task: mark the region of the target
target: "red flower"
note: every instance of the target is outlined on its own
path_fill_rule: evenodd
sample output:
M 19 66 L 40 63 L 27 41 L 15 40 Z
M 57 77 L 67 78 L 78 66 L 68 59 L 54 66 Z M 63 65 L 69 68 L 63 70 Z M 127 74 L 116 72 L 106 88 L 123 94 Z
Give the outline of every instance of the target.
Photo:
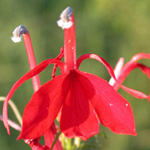
M 130 105 L 121 95 L 116 92 L 112 86 L 110 86 L 108 82 L 101 78 L 92 74 L 87 73 L 79 70 L 79 66 L 82 61 L 87 58 L 95 59 L 103 63 L 109 72 L 111 76 L 115 78 L 113 70 L 107 62 L 102 58 L 94 54 L 88 54 L 81 56 L 76 62 L 76 53 L 75 30 L 74 18 L 72 10 L 69 6 L 68 8 L 63 11 L 57 24 L 63 28 L 64 28 L 65 32 L 64 49 L 64 63 L 57 59 L 49 59 L 44 61 L 30 71 L 17 81 L 8 94 L 4 104 L 3 110 L 4 124 L 7 129 L 8 133 L 10 132 L 7 121 L 7 104 L 9 100 L 17 88 L 25 81 L 34 76 L 38 74 L 45 69 L 48 65 L 52 63 L 56 64 L 60 67 L 61 71 L 61 75 L 54 78 L 40 87 L 39 90 L 34 93 L 31 99 L 25 108 L 23 116 L 23 126 L 20 134 L 18 139 L 34 139 L 43 135 L 50 127 L 59 113 L 60 113 L 60 128 L 63 133 L 68 137 L 79 137 L 84 140 L 86 140 L 99 132 L 99 123 L 107 127 L 114 132 L 118 134 L 125 134 L 136 135 L 133 113 Z
M 63 149 L 59 140 L 57 140 L 55 141 L 55 136 L 57 135 L 56 125 L 53 123 L 49 129 L 44 133 L 44 136 L 45 146 L 41 146 L 39 143 L 40 137 L 35 139 L 26 139 L 24 140 L 26 144 L 28 144 L 32 149 L 33 150 L 45 150 L 49 149 L 53 147 L 54 150 L 61 150 Z M 28 31 L 25 26 L 21 25 L 20 25 L 13 31 L 13 35 L 12 40 L 16 43 L 21 41 L 21 37 L 23 36 L 24 42 L 25 45 L 28 58 L 29 65 L 31 70 L 36 67 L 36 60 L 35 58 L 33 49 L 30 36 Z M 34 92 L 35 92 L 41 87 L 39 75 L 37 75 L 32 78 Z M 58 59 L 63 56 L 61 56 L 61 55 L 56 58 Z M 55 145 L 53 145 L 54 143 L 52 142 L 56 142 L 55 143 Z

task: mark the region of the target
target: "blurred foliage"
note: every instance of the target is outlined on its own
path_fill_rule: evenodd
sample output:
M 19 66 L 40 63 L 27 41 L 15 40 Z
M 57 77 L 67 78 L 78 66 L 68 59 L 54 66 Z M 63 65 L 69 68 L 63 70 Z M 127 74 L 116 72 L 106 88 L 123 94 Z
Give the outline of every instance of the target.
M 86 53 L 95 53 L 106 59 L 113 68 L 120 57 L 124 57 L 126 62 L 130 60 L 133 55 L 140 52 L 150 53 L 150 47 L 150 0 L 103 0 L 27 0 L 23 1 L 17 0 L 0 0 L 0 31 L 0 96 L 6 96 L 13 84 L 24 74 L 29 70 L 27 58 L 23 41 L 22 43 L 15 44 L 10 40 L 11 34 L 15 27 L 21 24 L 25 25 L 30 32 L 37 61 L 38 64 L 45 59 L 57 57 L 59 50 L 63 44 L 63 30 L 59 28 L 56 23 L 62 10 L 68 6 L 72 7 L 75 13 L 76 25 L 77 57 Z M 149 140 L 150 136 L 150 103 L 145 100 L 138 100 L 125 93 L 124 91 L 120 90 L 121 94 L 131 103 L 135 117 L 136 127 L 138 136 L 137 137 L 126 135 L 116 135 L 101 125 L 100 130 L 105 132 L 109 136 L 107 139 L 102 136 L 95 136 L 85 142 L 83 149 L 90 149 L 91 141 L 98 149 L 105 150 L 111 149 L 120 150 L 146 150 L 150 149 L 150 144 Z M 19 135 L 18 131 L 11 130 L 11 136 L 7 135 L 6 130 L 3 126 L 2 122 L 0 122 L 0 149 L 7 150 L 25 150 L 30 149 L 22 140 L 16 141 L 17 136 Z M 25 106 L 28 102 L 33 92 L 31 80 L 23 84 L 16 92 L 12 98 L 15 102 L 22 114 Z M 138 70 L 134 70 L 124 83 L 125 85 L 142 91 L 148 94 L 149 90 L 149 82 L 145 75 L 144 75 Z M 102 77 L 107 80 L 110 78 L 105 68 L 97 62 L 93 60 L 86 60 L 80 67 L 81 70 L 93 73 Z M 40 74 L 42 84 L 51 78 L 51 67 L 47 68 L 44 72 Z M 8 118 L 15 119 L 10 109 Z M 149 61 L 144 61 L 145 63 L 150 64 Z M 2 110 L 2 104 L 0 104 L 0 110 Z

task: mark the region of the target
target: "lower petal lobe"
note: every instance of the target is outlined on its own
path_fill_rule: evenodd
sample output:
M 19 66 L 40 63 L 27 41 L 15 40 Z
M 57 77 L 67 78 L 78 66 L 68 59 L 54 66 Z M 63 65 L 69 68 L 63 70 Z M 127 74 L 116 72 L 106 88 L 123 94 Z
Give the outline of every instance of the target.
M 72 70 L 74 71 L 70 71 L 70 75 L 64 80 L 70 80 L 70 83 L 67 95 L 66 96 L 65 100 L 61 113 L 61 118 L 60 123 L 61 131 L 68 137 L 79 137 L 84 140 L 86 140 L 90 137 L 98 133 L 99 131 L 99 122 L 91 105 L 89 101 L 89 97 L 85 91 L 85 88 L 89 88 L 91 89 L 90 94 L 91 98 L 94 94 L 94 90 L 92 84 L 82 75 L 77 72 L 78 71 Z M 86 84 L 83 84 L 83 79 L 85 83 L 86 81 Z
M 31 99 L 25 108 L 23 116 L 23 125 L 21 133 L 19 137 L 17 138 L 19 139 L 23 138 L 24 139 L 33 139 L 42 136 L 50 127 L 54 121 L 58 114 L 63 104 L 67 89 L 68 86 L 62 87 L 62 84 L 67 75 L 68 74 L 63 74 L 53 79 L 42 86 L 38 91 L 34 93 Z
M 94 89 L 95 87 L 95 93 L 94 97 L 90 99 L 91 102 L 100 121 L 103 125 L 107 127 L 114 132 L 118 134 L 127 134 L 136 135 L 134 119 L 132 109 L 128 101 L 127 101 L 118 93 L 114 90 L 112 86 L 110 86 L 108 82 L 96 76 L 91 74 L 85 73 L 85 75 L 93 85 Z

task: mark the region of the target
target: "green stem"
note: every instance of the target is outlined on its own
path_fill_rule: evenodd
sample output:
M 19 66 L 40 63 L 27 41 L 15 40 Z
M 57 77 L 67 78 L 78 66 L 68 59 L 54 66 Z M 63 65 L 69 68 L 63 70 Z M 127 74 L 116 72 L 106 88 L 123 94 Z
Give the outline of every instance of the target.
M 8 124 L 14 129 L 18 131 L 21 131 L 21 126 L 20 126 L 16 123 L 12 121 L 9 119 L 8 120 Z M 3 121 L 3 117 L 4 116 L 0 115 L 0 120 Z
M 55 137 L 54 141 L 50 149 L 51 150 L 52 150 L 59 137 L 61 133 L 61 131 L 59 131 Z
M 20 125 L 22 125 L 22 118 L 19 111 L 13 101 L 10 100 L 8 103 L 12 109 Z M 0 97 L 0 101 L 5 101 L 6 97 Z

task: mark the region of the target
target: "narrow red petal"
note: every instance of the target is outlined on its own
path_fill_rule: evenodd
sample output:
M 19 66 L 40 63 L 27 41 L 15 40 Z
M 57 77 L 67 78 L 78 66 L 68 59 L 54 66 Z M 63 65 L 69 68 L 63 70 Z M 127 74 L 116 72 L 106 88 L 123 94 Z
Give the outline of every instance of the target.
M 108 62 L 101 57 L 95 54 L 85 54 L 81 56 L 77 59 L 77 69 L 78 69 L 83 60 L 87 59 L 91 58 L 89 59 L 94 59 L 98 61 L 104 65 L 108 71 L 111 77 L 112 76 L 116 81 L 116 78 L 114 72 L 112 68 L 108 63 Z
M 148 99 L 148 96 L 145 94 L 141 92 L 127 87 L 123 85 L 120 84 L 123 83 L 123 82 L 129 74 L 132 71 L 137 68 L 140 68 L 143 72 L 144 73 L 149 77 L 150 75 L 150 68 L 149 68 L 146 66 L 142 64 L 134 62 L 130 62 L 126 64 L 123 68 L 120 74 L 119 73 L 117 80 L 119 80 L 115 82 L 113 86 L 114 89 L 116 90 L 120 89 L 118 88 L 120 87 L 128 93 L 134 97 L 138 98 L 139 99 Z
M 146 74 L 149 79 L 150 79 L 150 67 L 146 66 L 142 64 L 138 63 L 138 67 L 141 69 L 144 74 Z
M 125 86 L 121 85 L 120 85 L 122 89 L 134 97 L 140 99 L 148 99 L 148 95 L 147 95 L 142 92 L 132 89 L 129 88 Z
M 10 132 L 8 124 L 8 112 L 7 110 L 8 102 L 11 98 L 14 93 L 17 89 L 18 88 L 27 80 L 38 74 L 46 68 L 49 64 L 53 63 L 57 63 L 61 69 L 62 73 L 63 71 L 63 62 L 60 61 L 55 59 L 50 59 L 46 60 L 42 62 L 33 69 L 31 70 L 18 80 L 13 86 L 9 92 L 4 102 L 3 109 L 3 122 L 5 127 L 6 127 L 8 134 L 10 134 Z
M 148 101 L 150 101 L 150 94 L 148 97 Z
M 61 130 L 67 137 L 71 137 L 71 138 L 75 137 L 79 137 L 84 140 L 86 140 L 90 137 L 98 133 L 99 131 L 99 122 L 97 119 L 92 107 L 88 100 L 89 98 L 85 92 L 86 87 L 87 88 L 90 88 L 90 97 L 93 97 L 94 93 L 94 89 L 92 84 L 88 81 L 88 79 L 74 70 L 75 71 L 70 71 L 70 74 L 66 80 L 70 80 L 70 84 L 66 98 L 62 109 L 60 122 L 60 126 Z M 87 84 L 83 84 L 83 82 L 85 83 Z
M 120 95 L 114 90 L 112 86 L 110 86 L 108 82 L 94 75 L 86 73 L 84 73 L 84 76 L 88 78 L 90 82 L 94 84 L 93 85 L 95 89 L 95 96 L 90 99 L 91 102 L 102 124 L 107 127 L 114 132 L 120 134 L 127 134 L 136 135 L 134 120 L 134 119 L 131 107 L 129 103 Z M 90 91 L 89 92 L 87 88 L 87 93 L 91 92 Z
M 114 69 L 114 72 L 117 79 L 119 78 L 117 77 L 121 74 L 122 68 L 124 64 L 124 58 L 120 58 L 117 63 Z M 109 84 L 112 86 L 114 86 L 115 82 L 116 82 L 113 78 L 112 76 L 110 80 L 109 79 Z
M 150 59 L 150 54 L 144 53 L 139 53 L 135 55 L 134 55 L 130 61 L 135 62 L 141 59 Z
M 33 139 L 42 136 L 50 127 L 54 121 L 58 114 L 62 106 L 63 102 L 65 98 L 65 95 L 68 89 L 68 86 L 66 81 L 64 84 L 64 79 L 66 78 L 67 74 L 63 74 L 63 75 L 58 76 L 50 81 L 44 84 L 38 91 L 34 93 L 31 99 L 24 109 L 23 118 L 23 124 L 21 132 L 18 138 L 19 139 Z
M 146 66 L 140 63 L 132 62 L 127 63 L 122 69 L 121 72 L 118 76 L 117 79 L 119 82 L 118 84 L 118 82 L 115 82 L 114 86 L 113 84 L 114 89 L 118 90 L 117 89 L 121 86 L 120 85 L 119 83 L 122 83 L 123 83 L 123 82 L 129 74 L 130 72 L 137 68 L 140 68 L 143 72 L 144 73 L 149 77 L 150 75 L 150 68 L 149 68 Z

